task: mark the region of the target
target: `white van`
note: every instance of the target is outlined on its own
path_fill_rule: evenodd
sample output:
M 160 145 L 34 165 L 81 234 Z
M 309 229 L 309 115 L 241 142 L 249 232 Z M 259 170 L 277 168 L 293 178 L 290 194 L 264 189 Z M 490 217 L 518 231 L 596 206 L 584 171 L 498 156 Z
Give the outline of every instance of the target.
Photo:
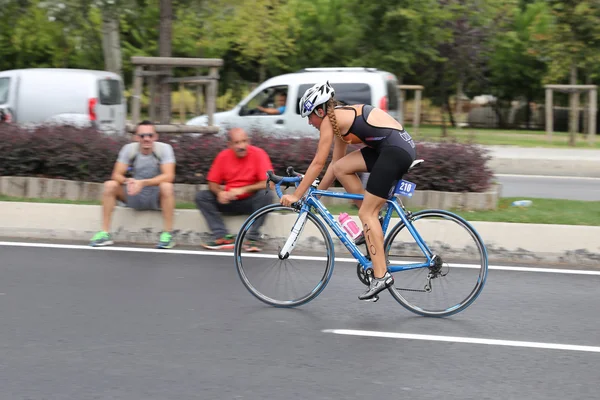
M 317 83 L 328 80 L 335 90 L 335 98 L 350 104 L 370 104 L 387 111 L 398 121 L 402 121 L 399 104 L 398 80 L 394 74 L 373 68 L 359 68 L 308 68 L 300 71 L 271 78 L 261 84 L 254 90 L 233 109 L 229 111 L 214 113 L 214 125 L 219 126 L 221 134 L 229 127 L 241 127 L 249 131 L 255 129 L 263 133 L 279 136 L 297 137 L 301 136 L 318 137 L 318 131 L 313 127 L 309 125 L 307 120 L 301 117 L 299 113 L 299 100 L 307 89 Z M 279 115 L 271 115 L 261 111 L 256 107 L 275 108 L 275 99 L 278 93 L 287 93 L 287 99 L 284 112 Z M 208 126 L 208 117 L 204 115 L 188 120 L 187 125 Z
M 32 69 L 9 70 L 0 72 L 0 107 L 3 111 L 5 122 L 14 123 L 22 125 L 56 123 L 66 123 L 81 126 L 92 126 L 101 131 L 111 134 L 125 134 L 126 119 L 126 103 L 124 98 L 122 78 L 117 74 L 105 71 L 73 69 L 47 68 L 34 68 Z

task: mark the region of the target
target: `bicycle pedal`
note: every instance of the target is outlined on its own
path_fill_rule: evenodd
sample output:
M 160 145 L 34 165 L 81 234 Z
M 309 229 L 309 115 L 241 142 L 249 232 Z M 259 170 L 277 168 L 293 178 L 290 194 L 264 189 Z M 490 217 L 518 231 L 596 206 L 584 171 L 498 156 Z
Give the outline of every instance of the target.
M 378 301 L 379 300 L 379 296 L 377 295 L 374 296 L 370 298 L 362 300 L 368 302 L 372 302 L 374 303 Z

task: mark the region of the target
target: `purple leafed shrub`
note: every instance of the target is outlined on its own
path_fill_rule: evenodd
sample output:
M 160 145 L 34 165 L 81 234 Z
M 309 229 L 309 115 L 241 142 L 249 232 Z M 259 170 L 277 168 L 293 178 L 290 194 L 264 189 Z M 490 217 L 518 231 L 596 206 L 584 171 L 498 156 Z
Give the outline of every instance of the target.
M 69 126 L 55 126 L 39 127 L 31 130 L 18 128 L 8 125 L 0 125 L 0 174 L 4 176 L 31 176 L 97 182 L 102 182 L 110 176 L 118 151 L 128 140 L 124 138 L 116 138 L 103 135 L 92 129 L 81 129 Z
M 416 183 L 418 190 L 427 190 L 457 192 L 482 192 L 490 187 L 494 172 L 486 165 L 490 158 L 486 149 L 476 145 L 455 143 L 417 143 L 417 158 L 426 160 L 403 177 L 407 180 Z
M 102 182 L 109 179 L 119 151 L 132 138 L 107 136 L 92 129 L 82 129 L 66 126 L 49 126 L 28 130 L 5 124 L 0 124 L 0 176 L 32 176 L 94 182 Z M 416 183 L 419 190 L 460 191 L 485 191 L 490 185 L 493 173 L 486 165 L 489 158 L 484 150 L 478 146 L 453 143 L 428 144 L 418 143 L 416 155 L 426 161 L 403 178 Z M 176 171 L 176 183 L 200 184 L 206 182 L 205 177 L 215 157 L 226 145 L 225 138 L 214 136 L 172 136 L 164 134 L 159 140 L 173 145 L 177 164 Z M 264 149 L 270 156 L 275 173 L 283 175 L 287 166 L 293 166 L 296 171 L 305 172 L 313 159 L 317 148 L 318 140 L 307 138 L 299 139 L 283 138 L 277 139 L 253 133 L 252 144 Z M 350 150 L 360 149 L 360 146 L 351 146 Z

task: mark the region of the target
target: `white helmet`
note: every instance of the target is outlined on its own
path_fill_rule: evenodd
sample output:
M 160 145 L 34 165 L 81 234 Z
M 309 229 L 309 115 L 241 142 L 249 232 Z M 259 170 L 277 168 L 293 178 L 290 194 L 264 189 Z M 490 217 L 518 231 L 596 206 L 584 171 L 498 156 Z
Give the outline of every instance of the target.
M 303 118 L 309 115 L 314 111 L 317 106 L 324 104 L 331 98 L 334 96 L 335 92 L 332 86 L 331 86 L 327 80 L 326 83 L 322 83 L 316 84 L 310 88 L 306 90 L 306 91 L 300 100 L 299 105 L 300 113 Z

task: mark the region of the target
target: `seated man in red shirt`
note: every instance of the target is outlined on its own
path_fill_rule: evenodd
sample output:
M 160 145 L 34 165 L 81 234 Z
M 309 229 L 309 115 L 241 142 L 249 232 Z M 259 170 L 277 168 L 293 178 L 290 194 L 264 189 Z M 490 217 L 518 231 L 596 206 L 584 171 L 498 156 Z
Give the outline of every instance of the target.
M 229 234 L 222 218 L 222 214 L 250 214 L 260 208 L 272 203 L 272 191 L 265 193 L 266 183 L 266 172 L 273 169 L 269 156 L 263 149 L 250 145 L 248 136 L 242 128 L 233 128 L 228 133 L 228 148 L 220 152 L 213 162 L 207 176 L 209 190 L 198 192 L 195 201 L 198 208 L 203 215 L 213 235 L 213 240 L 201 245 L 209 249 L 233 249 L 235 240 L 234 236 Z M 263 219 L 254 223 L 247 235 L 245 246 L 246 251 L 260 251 L 259 240 L 260 236 L 259 229 L 262 224 Z

